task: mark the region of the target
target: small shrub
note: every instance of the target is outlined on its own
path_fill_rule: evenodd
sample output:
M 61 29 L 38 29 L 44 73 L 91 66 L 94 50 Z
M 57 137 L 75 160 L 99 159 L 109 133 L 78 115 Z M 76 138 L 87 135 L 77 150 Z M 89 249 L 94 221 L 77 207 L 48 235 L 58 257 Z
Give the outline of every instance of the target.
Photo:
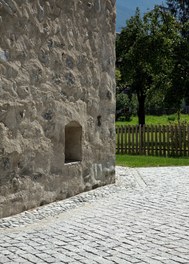
M 175 122 L 176 118 L 175 115 L 171 115 L 167 117 L 168 122 Z

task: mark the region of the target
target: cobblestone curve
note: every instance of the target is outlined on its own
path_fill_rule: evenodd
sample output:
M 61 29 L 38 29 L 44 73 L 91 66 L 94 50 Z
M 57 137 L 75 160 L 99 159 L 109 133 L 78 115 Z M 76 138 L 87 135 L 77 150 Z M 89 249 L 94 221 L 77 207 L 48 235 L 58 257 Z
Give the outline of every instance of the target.
M 77 195 L 68 199 L 56 202 L 31 210 L 23 212 L 17 215 L 4 218 L 0 220 L 0 229 L 11 228 L 28 225 L 29 224 L 35 223 L 50 216 L 55 216 L 61 213 L 77 207 L 81 206 L 85 203 L 91 203 L 97 200 L 112 194 L 120 191 L 124 188 L 134 188 L 138 186 L 138 185 L 134 176 L 136 172 L 132 169 L 117 167 L 116 170 L 116 180 L 115 184 L 110 185 L 101 187 L 97 189 Z

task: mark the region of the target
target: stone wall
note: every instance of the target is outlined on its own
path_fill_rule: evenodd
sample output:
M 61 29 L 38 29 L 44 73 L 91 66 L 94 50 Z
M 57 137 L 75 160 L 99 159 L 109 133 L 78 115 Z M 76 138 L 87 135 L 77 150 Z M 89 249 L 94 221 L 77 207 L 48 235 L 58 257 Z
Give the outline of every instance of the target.
M 114 182 L 114 167 L 115 133 L 114 128 L 115 94 L 114 68 L 115 56 L 114 48 L 115 34 L 115 0 L 0 0 L 0 106 L 0 217 L 4 217 L 57 200 L 63 199 L 100 186 Z

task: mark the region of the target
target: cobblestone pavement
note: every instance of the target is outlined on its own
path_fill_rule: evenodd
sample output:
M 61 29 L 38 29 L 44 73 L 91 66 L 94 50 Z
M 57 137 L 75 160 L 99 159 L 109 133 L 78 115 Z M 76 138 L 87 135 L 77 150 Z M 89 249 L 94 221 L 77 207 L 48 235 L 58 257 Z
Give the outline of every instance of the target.
M 72 198 L 23 213 L 13 217 L 5 218 L 0 220 L 0 264 L 9 264 L 50 263 L 85 264 L 110 264 L 117 263 L 121 264 L 134 263 L 164 264 L 189 263 L 189 167 L 153 168 L 144 168 L 132 169 L 117 167 L 117 175 L 116 184 L 100 188 L 77 196 Z

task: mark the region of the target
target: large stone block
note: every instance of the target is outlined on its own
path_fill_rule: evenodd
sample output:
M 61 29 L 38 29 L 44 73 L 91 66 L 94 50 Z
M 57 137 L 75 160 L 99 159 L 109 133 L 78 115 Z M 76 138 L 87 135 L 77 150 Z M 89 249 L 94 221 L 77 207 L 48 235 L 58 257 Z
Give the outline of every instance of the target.
M 114 67 L 115 59 L 114 43 L 115 39 L 115 0 L 26 0 L 0 0 L 0 106 L 0 217 L 4 217 L 60 199 L 63 199 L 81 192 L 114 182 L 114 167 L 115 133 L 114 129 L 115 93 Z

